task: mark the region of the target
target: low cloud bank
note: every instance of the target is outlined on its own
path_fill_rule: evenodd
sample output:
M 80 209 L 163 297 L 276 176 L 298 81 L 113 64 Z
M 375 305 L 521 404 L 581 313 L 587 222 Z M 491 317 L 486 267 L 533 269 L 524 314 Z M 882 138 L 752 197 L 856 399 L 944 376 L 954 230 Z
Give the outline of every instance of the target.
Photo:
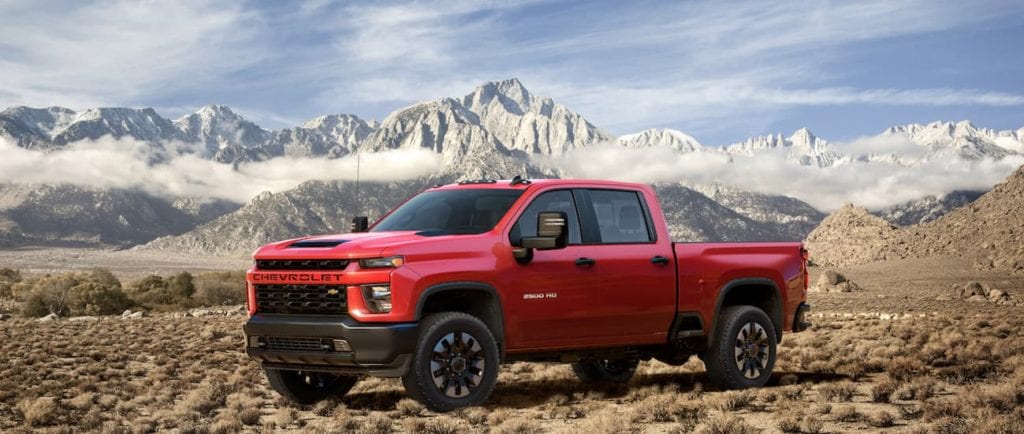
M 224 199 L 243 203 L 263 191 L 282 192 L 308 180 L 355 180 L 357 160 L 353 155 L 337 159 L 280 157 L 260 162 L 244 163 L 237 166 L 206 160 L 192 154 L 154 150 L 152 144 L 128 139 L 103 139 L 82 141 L 67 145 L 64 150 L 52 152 L 27 151 L 0 137 L 0 183 L 25 184 L 69 184 L 100 188 L 136 188 L 164 197 L 193 197 L 203 199 Z M 441 163 L 438 155 L 430 151 L 412 150 L 396 150 L 362 155 L 360 179 L 368 181 L 393 181 L 417 178 L 438 171 Z M 187 149 L 188 145 L 172 145 L 167 149 Z
M 884 163 L 856 162 L 835 167 L 800 166 L 788 161 L 784 152 L 765 152 L 753 157 L 731 156 L 718 152 L 703 152 L 680 154 L 667 147 L 655 147 L 643 149 L 625 149 L 612 143 L 569 153 L 559 158 L 537 159 L 539 165 L 562 168 L 564 176 L 578 178 L 605 178 L 646 183 L 679 182 L 699 184 L 721 183 L 760 193 L 790 196 L 802 200 L 823 211 L 831 211 L 849 202 L 872 209 L 880 209 L 930 195 L 937 195 L 957 190 L 987 190 L 1001 181 L 1024 163 L 1024 156 L 1013 156 L 998 160 L 967 161 L 952 157 L 928 161 L 914 167 L 905 167 Z M 876 150 L 877 144 L 863 141 L 851 144 L 853 149 Z

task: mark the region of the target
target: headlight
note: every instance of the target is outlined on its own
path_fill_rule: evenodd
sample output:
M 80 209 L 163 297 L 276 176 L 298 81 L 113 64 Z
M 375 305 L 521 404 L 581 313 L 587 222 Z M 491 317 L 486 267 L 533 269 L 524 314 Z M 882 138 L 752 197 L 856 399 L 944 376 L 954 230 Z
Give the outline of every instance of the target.
M 379 258 L 361 259 L 359 262 L 361 268 L 397 268 L 404 264 L 404 257 L 400 256 L 392 256 L 390 257 Z
M 375 313 L 387 313 L 391 311 L 392 304 L 391 301 L 391 290 L 389 284 L 377 284 L 373 285 L 366 285 L 362 286 L 363 295 L 368 309 Z

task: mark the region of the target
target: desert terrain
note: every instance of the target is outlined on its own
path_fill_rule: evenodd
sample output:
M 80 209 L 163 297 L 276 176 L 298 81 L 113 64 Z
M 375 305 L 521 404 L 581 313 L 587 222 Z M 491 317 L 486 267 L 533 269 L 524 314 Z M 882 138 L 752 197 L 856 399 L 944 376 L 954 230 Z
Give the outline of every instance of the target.
M 366 378 L 346 397 L 305 408 L 289 405 L 269 389 L 258 366 L 244 356 L 241 326 L 245 317 L 239 306 L 192 309 L 189 317 L 180 312 L 154 313 L 144 317 L 97 316 L 41 321 L 16 315 L 0 322 L 0 430 L 10 432 L 47 431 L 145 432 L 171 430 L 182 432 L 501 432 L 677 432 L 732 433 L 755 432 L 1024 432 L 1024 306 L 1016 305 L 1024 295 L 1024 276 L 992 270 L 979 270 L 964 258 L 928 258 L 871 263 L 837 270 L 860 289 L 850 292 L 811 292 L 814 328 L 784 337 L 774 377 L 769 386 L 759 390 L 721 391 L 707 386 L 702 364 L 696 357 L 680 368 L 646 361 L 629 385 L 618 387 L 587 387 L 578 382 L 567 365 L 520 363 L 503 366 L 497 388 L 486 405 L 445 414 L 433 414 L 407 398 L 398 380 Z M 1011 302 L 969 301 L 953 290 L 971 281 L 1006 292 Z M 824 268 L 814 267 L 812 279 L 817 283 Z

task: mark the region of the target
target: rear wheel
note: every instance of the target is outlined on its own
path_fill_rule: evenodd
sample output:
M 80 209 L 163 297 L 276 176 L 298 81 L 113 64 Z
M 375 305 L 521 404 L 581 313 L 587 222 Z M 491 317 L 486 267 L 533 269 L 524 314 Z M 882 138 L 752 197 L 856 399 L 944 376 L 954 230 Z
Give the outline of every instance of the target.
M 475 317 L 461 312 L 447 312 L 432 315 L 424 320 L 410 370 L 402 380 L 408 394 L 432 411 L 443 412 L 462 407 L 481 404 L 487 399 L 496 383 L 499 364 L 499 355 L 495 339 L 485 324 Z
M 585 383 L 626 383 L 633 377 L 639 364 L 639 359 L 615 359 L 613 360 L 584 360 L 572 363 L 572 367 L 574 372 L 579 379 Z
M 264 372 L 272 388 L 287 399 L 298 404 L 305 405 L 312 404 L 333 396 L 343 396 L 348 393 L 357 382 L 359 377 L 317 372 L 294 371 L 270 369 L 264 368 Z
M 770 378 L 776 359 L 776 347 L 777 341 L 774 326 L 765 312 L 753 306 L 731 306 L 722 311 L 711 345 L 702 357 L 712 383 L 721 388 L 728 389 L 736 389 L 763 386 Z

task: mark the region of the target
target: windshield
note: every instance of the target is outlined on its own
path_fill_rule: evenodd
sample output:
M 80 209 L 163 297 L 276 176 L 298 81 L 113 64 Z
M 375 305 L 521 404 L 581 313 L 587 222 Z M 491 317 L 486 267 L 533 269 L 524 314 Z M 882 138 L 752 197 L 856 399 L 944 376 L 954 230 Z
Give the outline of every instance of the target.
M 439 234 L 479 234 L 491 230 L 508 211 L 511 206 L 521 195 L 523 191 L 518 189 L 456 189 L 423 192 L 406 202 L 374 226 L 370 232 L 393 231 L 430 231 Z

